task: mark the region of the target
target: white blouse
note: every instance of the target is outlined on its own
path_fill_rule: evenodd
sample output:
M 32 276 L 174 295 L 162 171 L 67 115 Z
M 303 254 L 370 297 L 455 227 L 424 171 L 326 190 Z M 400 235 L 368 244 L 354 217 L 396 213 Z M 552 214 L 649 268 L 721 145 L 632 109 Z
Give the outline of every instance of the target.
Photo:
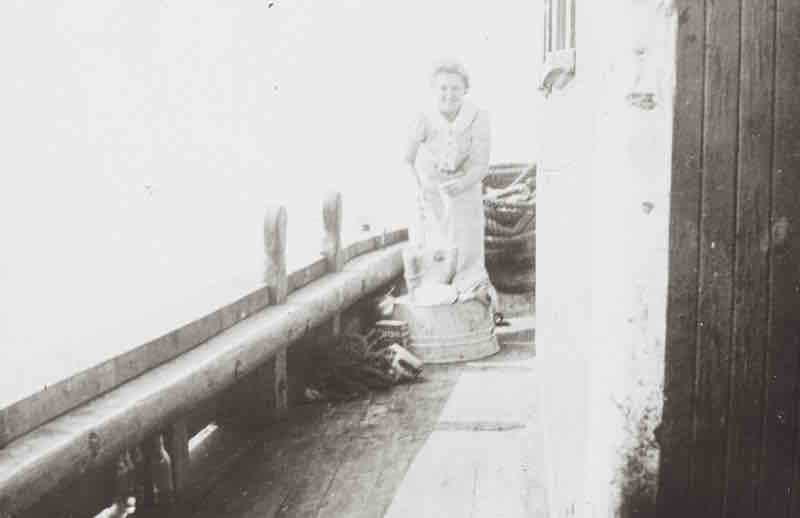
M 488 172 L 490 143 L 490 127 L 488 113 L 465 101 L 454 120 L 450 121 L 437 111 L 420 114 L 412 127 L 409 145 L 410 149 L 417 148 L 414 164 L 423 186 L 427 188 L 431 188 L 448 179 L 467 175 L 471 183 L 480 181 Z

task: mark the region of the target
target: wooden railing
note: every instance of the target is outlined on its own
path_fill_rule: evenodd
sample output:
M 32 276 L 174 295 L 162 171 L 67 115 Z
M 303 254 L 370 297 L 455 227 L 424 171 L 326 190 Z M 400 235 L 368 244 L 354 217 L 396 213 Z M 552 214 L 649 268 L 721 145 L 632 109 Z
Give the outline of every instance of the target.
M 264 231 L 265 257 L 264 283 L 245 297 L 143 346 L 61 383 L 43 393 L 2 410 L 0 445 L 0 518 L 34 516 L 70 517 L 91 516 L 128 496 L 137 496 L 137 516 L 156 514 L 200 495 L 214 478 L 253 438 L 252 430 L 263 430 L 271 420 L 281 419 L 302 392 L 310 348 L 340 332 L 343 312 L 360 300 L 396 279 L 402 271 L 401 248 L 408 235 L 406 229 L 381 233 L 342 247 L 342 197 L 336 192 L 326 196 L 323 207 L 324 239 L 321 259 L 286 275 L 286 209 L 280 205 L 268 208 Z

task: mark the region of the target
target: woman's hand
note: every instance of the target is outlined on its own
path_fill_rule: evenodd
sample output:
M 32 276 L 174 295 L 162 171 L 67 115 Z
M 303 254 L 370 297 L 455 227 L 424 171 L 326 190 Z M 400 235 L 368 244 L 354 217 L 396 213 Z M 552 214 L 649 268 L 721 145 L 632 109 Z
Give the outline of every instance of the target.
M 465 178 L 462 176 L 453 179 L 447 180 L 441 183 L 441 188 L 447 195 L 452 196 L 456 196 L 462 193 L 468 189 L 470 185 Z

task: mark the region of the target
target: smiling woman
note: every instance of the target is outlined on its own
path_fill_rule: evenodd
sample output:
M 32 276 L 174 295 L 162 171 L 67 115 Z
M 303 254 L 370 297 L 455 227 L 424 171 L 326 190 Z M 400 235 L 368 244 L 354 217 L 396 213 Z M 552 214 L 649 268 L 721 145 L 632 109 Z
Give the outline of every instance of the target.
M 488 287 L 488 277 L 484 262 L 484 219 L 481 184 L 488 171 L 490 148 L 490 126 L 487 112 L 464 100 L 469 89 L 470 79 L 465 67 L 457 61 L 443 61 L 436 64 L 430 76 L 435 108 L 420 115 L 413 129 L 407 146 L 406 161 L 417 180 L 419 209 L 418 234 L 414 238 L 417 244 L 431 250 L 455 251 L 457 258 L 453 286 L 462 293 L 474 290 L 479 286 Z
M 0 56 L 8 81 L 0 81 L 0 141 L 7 143 L 0 157 L 5 183 L 0 192 L 0 351 L 0 408 L 69 376 L 117 356 L 218 307 L 244 279 L 257 278 L 262 251 L 260 241 L 264 207 L 270 200 L 288 205 L 288 266 L 306 264 L 317 257 L 322 193 L 333 188 L 344 195 L 344 232 L 357 232 L 365 221 L 374 230 L 407 225 L 414 185 L 397 158 L 408 117 L 429 90 L 425 67 L 434 54 L 468 56 L 473 75 L 482 78 L 469 95 L 491 110 L 498 136 L 495 157 L 506 161 L 528 156 L 532 129 L 523 115 L 537 99 L 523 91 L 534 88 L 536 72 L 527 67 L 507 67 L 505 58 L 517 63 L 536 55 L 540 38 L 525 31 L 539 8 L 510 0 L 489 9 L 476 2 L 412 0 L 396 4 L 355 0 L 264 2 L 223 3 L 212 0 L 144 0 L 140 2 L 90 0 L 56 6 L 0 1 Z M 443 24 L 449 24 L 447 39 L 440 36 Z M 459 24 L 448 23 L 458 11 Z

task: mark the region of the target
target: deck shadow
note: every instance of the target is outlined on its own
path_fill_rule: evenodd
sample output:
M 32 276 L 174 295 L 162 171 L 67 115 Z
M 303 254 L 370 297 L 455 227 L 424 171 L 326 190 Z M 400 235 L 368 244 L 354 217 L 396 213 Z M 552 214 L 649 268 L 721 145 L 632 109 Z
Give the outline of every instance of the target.
M 486 360 L 464 364 L 428 365 L 419 380 L 349 402 L 307 404 L 293 408 L 288 418 L 264 431 L 257 442 L 211 492 L 186 515 L 196 518 L 337 517 L 377 518 L 384 516 L 414 459 L 440 423 L 440 418 L 462 374 L 477 369 L 515 368 L 534 357 L 532 344 L 507 344 L 499 352 Z
M 307 404 L 293 408 L 288 419 L 265 430 L 257 443 L 192 511 L 184 515 L 199 518 L 223 517 L 249 517 L 382 516 L 413 458 L 435 428 L 440 414 L 458 380 L 460 369 L 449 366 L 428 367 L 421 380 L 349 402 Z

